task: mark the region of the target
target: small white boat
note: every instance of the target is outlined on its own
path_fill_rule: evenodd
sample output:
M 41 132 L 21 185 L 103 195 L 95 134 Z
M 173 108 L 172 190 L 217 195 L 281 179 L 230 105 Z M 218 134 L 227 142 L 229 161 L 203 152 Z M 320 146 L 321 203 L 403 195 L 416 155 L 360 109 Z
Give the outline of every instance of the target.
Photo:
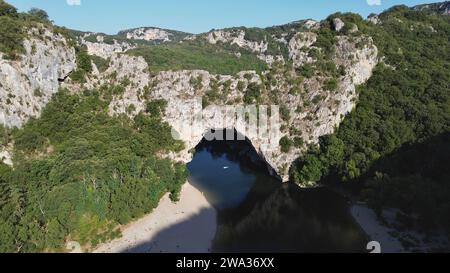
M 225 170 L 230 168 L 227 166 L 226 166 L 222 168 L 225 169 Z

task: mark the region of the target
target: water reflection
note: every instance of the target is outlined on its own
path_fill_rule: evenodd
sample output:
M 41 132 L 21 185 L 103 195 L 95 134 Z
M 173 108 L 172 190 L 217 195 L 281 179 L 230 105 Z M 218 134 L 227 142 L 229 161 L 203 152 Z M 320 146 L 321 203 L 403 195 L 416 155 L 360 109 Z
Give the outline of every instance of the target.
M 326 189 L 315 189 L 303 190 L 293 184 L 283 184 L 269 175 L 265 167 L 265 163 L 260 160 L 256 152 L 249 143 L 228 141 L 212 142 L 203 141 L 197 148 L 197 152 L 192 162 L 188 165 L 191 175 L 190 180 L 192 184 L 204 192 L 209 201 L 218 209 L 218 228 L 212 251 L 221 252 L 364 252 L 367 239 L 350 215 L 347 200 L 338 194 Z

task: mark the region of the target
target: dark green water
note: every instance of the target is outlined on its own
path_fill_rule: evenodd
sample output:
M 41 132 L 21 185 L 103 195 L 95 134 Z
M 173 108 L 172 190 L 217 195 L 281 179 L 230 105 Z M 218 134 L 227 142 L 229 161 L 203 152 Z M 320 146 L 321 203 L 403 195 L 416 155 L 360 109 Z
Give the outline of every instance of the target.
M 192 162 L 188 166 L 190 173 L 190 182 L 205 194 L 209 201 L 218 211 L 218 225 L 216 237 L 213 246 L 213 252 L 364 252 L 368 241 L 349 213 L 348 203 L 346 199 L 333 191 L 324 188 L 303 190 L 295 185 L 284 184 L 269 176 L 264 163 L 260 161 L 252 146 L 246 142 L 232 142 L 224 141 L 208 142 L 204 141 L 197 147 L 197 151 Z

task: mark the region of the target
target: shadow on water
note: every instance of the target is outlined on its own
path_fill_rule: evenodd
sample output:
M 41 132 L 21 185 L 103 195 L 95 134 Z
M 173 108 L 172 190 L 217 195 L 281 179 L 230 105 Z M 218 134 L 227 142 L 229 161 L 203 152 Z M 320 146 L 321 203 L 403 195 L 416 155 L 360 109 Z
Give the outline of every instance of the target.
M 348 210 L 347 200 L 331 191 L 324 189 L 303 190 L 292 184 L 285 184 L 278 187 L 264 199 L 255 198 L 250 195 L 248 201 L 237 208 L 219 213 L 218 231 L 214 243 L 213 251 L 222 252 L 291 252 L 298 253 L 311 252 L 315 253 L 324 252 L 364 252 L 367 241 L 366 237 L 355 223 Z M 260 192 L 256 196 L 262 196 Z
M 350 215 L 348 201 L 340 195 L 327 189 L 302 189 L 292 184 L 284 184 L 269 175 L 266 162 L 261 159 L 249 141 L 204 141 L 198 145 L 193 161 L 188 164 L 191 184 L 204 193 L 208 200 L 217 210 L 217 232 L 209 240 L 213 239 L 211 252 L 293 252 L 297 253 L 312 252 L 365 252 L 367 238 Z M 206 236 L 196 237 L 193 233 L 197 229 L 205 228 L 201 220 L 202 214 L 164 230 L 150 241 L 168 245 L 154 247 L 150 242 L 134 248 L 128 252 L 158 252 L 161 248 L 168 252 L 203 252 L 209 250 L 199 247 Z M 191 241 L 179 242 L 185 237 L 191 237 Z

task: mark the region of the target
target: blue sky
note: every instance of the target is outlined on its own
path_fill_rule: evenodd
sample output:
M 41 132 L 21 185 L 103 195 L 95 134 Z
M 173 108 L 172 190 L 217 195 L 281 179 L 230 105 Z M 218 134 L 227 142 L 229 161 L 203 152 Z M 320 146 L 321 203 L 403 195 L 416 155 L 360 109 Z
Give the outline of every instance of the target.
M 371 13 L 378 13 L 394 5 L 405 4 L 410 6 L 434 1 L 420 0 L 5 0 L 17 7 L 22 11 L 26 11 L 33 7 L 37 7 L 47 11 L 56 24 L 79 30 L 102 32 L 110 34 L 116 33 L 120 30 L 143 26 L 153 26 L 195 33 L 207 32 L 211 29 L 237 26 L 258 27 L 264 27 L 291 22 L 296 20 L 311 18 L 320 20 L 337 11 L 351 11 L 366 16 Z

